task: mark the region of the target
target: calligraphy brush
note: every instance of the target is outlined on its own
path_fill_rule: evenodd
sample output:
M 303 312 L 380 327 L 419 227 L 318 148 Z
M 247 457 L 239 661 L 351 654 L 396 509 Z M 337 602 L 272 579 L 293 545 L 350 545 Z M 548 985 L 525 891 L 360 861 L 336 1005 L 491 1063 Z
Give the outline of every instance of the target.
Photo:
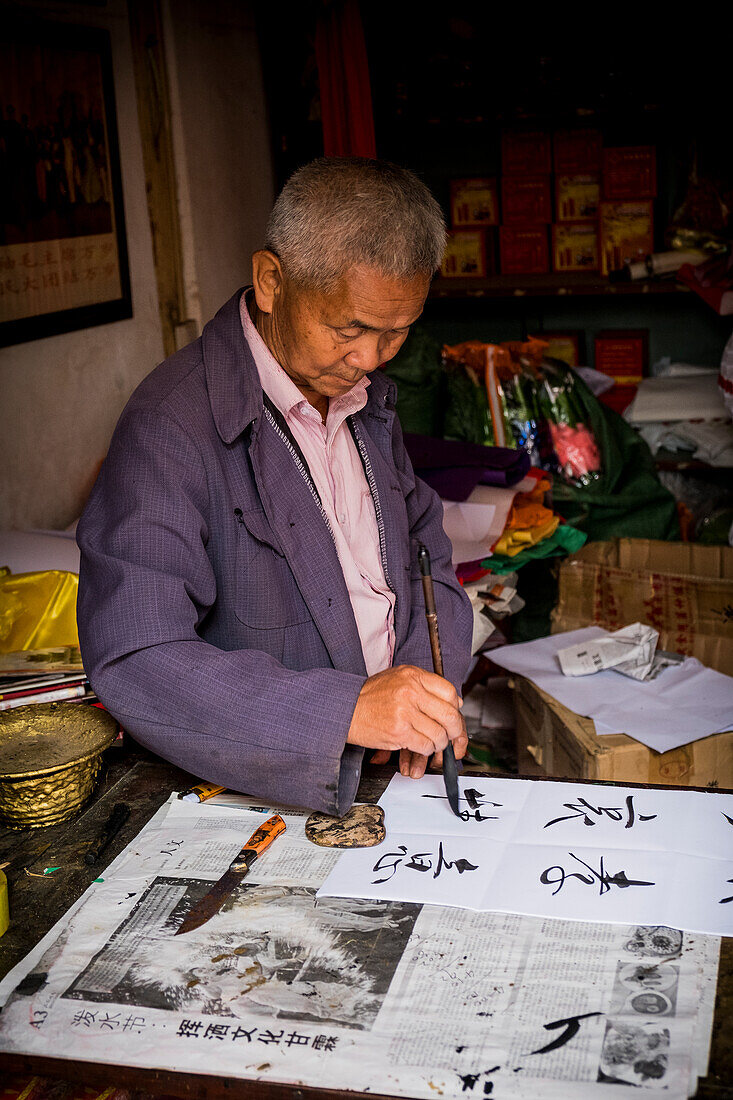
M 420 543 L 417 556 L 421 574 L 434 671 L 438 675 L 443 676 L 443 665 L 438 628 L 437 611 L 435 602 L 429 552 L 425 546 Z M 454 814 L 459 816 L 459 801 L 457 764 L 452 743 L 449 741 L 443 752 L 442 759 L 443 775 L 447 798 Z

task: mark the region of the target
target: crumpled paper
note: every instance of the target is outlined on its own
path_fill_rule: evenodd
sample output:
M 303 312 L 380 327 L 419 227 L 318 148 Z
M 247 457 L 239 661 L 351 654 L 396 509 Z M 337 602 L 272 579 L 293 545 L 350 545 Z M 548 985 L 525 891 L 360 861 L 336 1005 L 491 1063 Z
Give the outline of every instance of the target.
M 609 668 L 639 681 L 654 679 L 664 668 L 681 662 L 683 658 L 679 655 L 656 650 L 659 632 L 650 626 L 637 622 L 616 631 L 575 646 L 570 646 L 558 651 L 557 655 L 563 674 L 567 676 L 584 676 Z

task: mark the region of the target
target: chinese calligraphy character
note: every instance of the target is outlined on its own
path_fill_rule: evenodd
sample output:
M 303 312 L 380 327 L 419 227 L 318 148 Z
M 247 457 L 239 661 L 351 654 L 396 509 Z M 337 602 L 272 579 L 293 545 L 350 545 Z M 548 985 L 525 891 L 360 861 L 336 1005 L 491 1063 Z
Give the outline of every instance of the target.
M 617 822 L 622 820 L 625 812 L 619 807 L 595 807 L 582 797 L 576 803 L 568 802 L 563 805 L 574 813 L 553 819 L 545 824 L 544 829 L 563 821 L 575 819 L 582 819 L 585 826 L 593 826 L 598 823 L 589 815 L 594 814 L 599 819 L 604 815 Z M 636 814 L 633 803 L 634 795 L 630 795 L 625 798 L 626 806 L 626 820 L 624 828 L 629 829 L 634 825 Z M 638 821 L 647 821 L 656 818 L 657 814 L 647 815 L 638 814 Z
M 123 1031 L 131 1031 L 139 1033 L 146 1027 L 145 1017 L 129 1015 L 125 1021 L 122 1028 Z
M 105 1012 L 104 1016 L 100 1017 L 99 1024 L 100 1029 L 116 1030 L 120 1025 L 120 1012 L 113 1015 Z
M 180 1022 L 177 1036 L 182 1037 L 199 1037 L 198 1033 L 203 1026 L 203 1022 L 193 1020 L 185 1019 Z
M 161 850 L 160 854 L 171 856 L 176 854 L 177 849 L 181 847 L 184 841 L 180 840 L 171 840 L 165 848 Z
M 437 879 L 443 870 L 455 868 L 459 875 L 467 871 L 477 870 L 479 866 L 471 864 L 467 859 L 461 858 L 451 861 L 445 858 L 442 840 L 439 844 L 437 861 L 433 870 L 435 857 L 432 852 L 424 852 L 411 854 L 408 861 L 404 864 L 405 868 L 422 872 L 433 871 L 433 878 Z M 396 872 L 398 867 L 407 855 L 407 847 L 399 844 L 397 852 L 385 853 L 373 867 L 373 872 L 381 872 L 383 868 L 383 861 L 392 860 L 391 873 L 385 878 L 373 880 L 373 884 L 379 884 L 389 881 Z
M 279 1043 L 282 1039 L 284 1034 L 284 1030 L 282 1030 L 278 1033 L 274 1033 L 268 1029 L 260 1034 L 257 1038 L 261 1043 L 268 1044 Z
M 89 1029 L 96 1020 L 96 1011 L 82 1010 L 74 1016 L 71 1022 L 71 1026 L 77 1027 L 82 1025 Z
M 466 800 L 469 809 L 462 810 L 458 816 L 465 821 L 472 819 L 477 821 L 492 820 L 498 820 L 498 815 L 481 814 L 482 807 L 490 806 L 499 809 L 503 804 L 494 802 L 484 798 L 479 789 L 467 788 L 462 795 L 459 795 L 459 801 Z M 447 796 L 426 794 L 420 797 L 447 800 Z
M 214 1038 L 223 1041 L 229 1029 L 229 1025 L 219 1024 L 208 1024 L 204 1033 L 204 1038 Z
M 540 881 L 546 885 L 553 885 L 557 883 L 557 888 L 553 892 L 552 896 L 556 895 L 561 889 L 567 879 L 576 878 L 586 885 L 593 885 L 596 881 L 599 885 L 599 896 L 606 895 L 614 885 L 622 889 L 634 886 L 652 886 L 656 883 L 649 881 L 628 879 L 624 870 L 610 876 L 604 867 L 604 857 L 601 855 L 598 870 L 572 853 L 567 854 L 587 869 L 590 874 L 586 875 L 580 872 L 566 872 L 561 866 L 557 865 L 547 868 L 540 876 Z M 550 877 L 551 871 L 559 871 L 559 877 Z
M 565 1028 L 564 1032 L 546 1045 L 529 1053 L 534 1054 L 546 1053 L 559 1048 L 572 1040 L 580 1029 L 580 1021 L 587 1018 L 604 1015 L 597 1011 L 582 1014 L 559 1020 L 543 1025 L 544 1029 L 550 1031 L 560 1028 Z
M 230 1037 L 232 1041 L 234 1041 L 244 1036 L 246 1036 L 248 1044 L 252 1042 L 252 1037 L 258 1029 L 256 1027 L 248 1030 L 238 1025 L 232 1032 Z
M 286 1046 L 301 1045 L 308 1045 L 310 1041 L 310 1036 L 300 1034 L 296 1032 L 293 1032 L 288 1035 L 286 1042 Z
M 334 1051 L 339 1036 L 332 1036 L 318 1035 L 313 1038 L 312 1045 L 314 1050 Z
M 721 898 L 719 903 L 722 904 L 733 902 L 733 895 L 730 896 L 722 899 Z M 725 881 L 733 884 L 733 878 Z

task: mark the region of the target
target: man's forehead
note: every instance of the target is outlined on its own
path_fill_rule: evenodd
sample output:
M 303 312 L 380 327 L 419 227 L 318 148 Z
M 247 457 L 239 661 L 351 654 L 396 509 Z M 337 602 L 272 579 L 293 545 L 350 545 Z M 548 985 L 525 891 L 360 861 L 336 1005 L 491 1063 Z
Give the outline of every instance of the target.
M 380 330 L 386 327 L 407 327 L 419 318 L 422 310 L 430 282 L 428 275 L 421 275 L 411 278 L 401 278 L 387 277 L 369 269 L 355 268 L 346 273 L 330 292 L 322 295 L 320 311 L 326 323 L 347 327 L 361 328 L 366 331 Z

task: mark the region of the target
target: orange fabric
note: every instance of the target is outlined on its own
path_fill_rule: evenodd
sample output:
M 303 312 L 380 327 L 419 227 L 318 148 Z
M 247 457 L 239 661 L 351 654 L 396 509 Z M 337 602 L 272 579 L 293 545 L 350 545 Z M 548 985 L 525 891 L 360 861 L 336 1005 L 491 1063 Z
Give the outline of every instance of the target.
M 560 522 L 558 517 L 543 502 L 545 493 L 550 487 L 550 480 L 541 476 L 532 490 L 517 494 L 514 500 L 501 536 L 491 550 L 497 553 L 514 556 L 527 547 L 533 545 L 554 534 Z

